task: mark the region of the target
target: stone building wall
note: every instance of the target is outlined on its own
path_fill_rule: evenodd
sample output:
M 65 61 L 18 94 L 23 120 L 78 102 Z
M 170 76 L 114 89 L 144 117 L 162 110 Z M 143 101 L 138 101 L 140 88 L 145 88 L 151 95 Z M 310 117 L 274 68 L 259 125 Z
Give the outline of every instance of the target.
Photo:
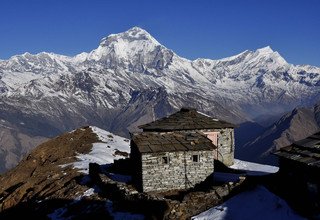
M 218 137 L 218 146 L 219 156 L 223 157 L 221 158 L 217 158 L 222 161 L 225 165 L 230 166 L 234 163 L 234 129 L 228 128 L 224 128 L 226 129 L 220 129 L 220 131 Z
M 218 153 L 216 149 L 215 149 L 213 153 L 214 154 L 214 158 L 219 160 L 225 164 L 225 165 L 230 166 L 234 163 L 234 129 L 232 128 L 224 128 L 222 129 L 221 129 L 202 130 L 202 132 L 206 134 L 207 134 L 209 138 L 211 134 L 216 133 L 217 133 L 217 143 L 214 143 L 214 139 L 213 142 L 214 145 L 218 145 Z
M 189 151 L 183 152 L 166 152 L 162 153 L 142 154 L 142 187 L 144 192 L 155 191 L 161 191 L 175 189 L 184 189 L 193 187 L 196 184 L 206 179 L 209 175 L 213 173 L 214 169 L 214 156 L 211 151 Z M 199 156 L 199 161 L 194 163 L 193 159 L 194 154 Z M 163 157 L 169 158 L 166 164 Z

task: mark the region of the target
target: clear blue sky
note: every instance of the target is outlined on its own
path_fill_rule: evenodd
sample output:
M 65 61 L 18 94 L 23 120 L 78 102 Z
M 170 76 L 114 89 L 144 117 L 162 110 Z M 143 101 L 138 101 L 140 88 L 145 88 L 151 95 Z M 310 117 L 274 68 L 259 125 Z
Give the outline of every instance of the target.
M 110 34 L 125 31 L 133 26 L 139 26 L 145 29 L 161 43 L 181 56 L 191 59 L 202 57 L 216 59 L 234 55 L 247 49 L 252 50 L 269 45 L 283 56 L 288 62 L 296 64 L 308 64 L 320 66 L 320 0 L 213 0 L 209 1 L 199 0 L 182 1 L 176 0 L 135 0 L 115 0 L 111 1 L 105 0 L 0 0 L 0 59 L 6 59 L 13 55 L 26 52 L 35 53 L 45 51 L 68 55 L 74 55 L 84 51 L 90 51 L 97 47 L 101 38 Z

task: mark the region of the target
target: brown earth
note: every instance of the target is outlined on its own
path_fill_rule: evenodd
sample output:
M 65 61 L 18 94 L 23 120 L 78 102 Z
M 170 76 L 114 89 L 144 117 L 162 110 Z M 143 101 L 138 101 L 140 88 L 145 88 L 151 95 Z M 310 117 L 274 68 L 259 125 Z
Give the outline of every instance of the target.
M 67 133 L 41 144 L 22 160 L 15 168 L 4 174 L 0 178 L 0 219 L 7 219 L 20 216 L 23 212 L 23 216 L 31 216 L 42 219 L 47 218 L 47 214 L 52 212 L 58 208 L 66 205 L 75 204 L 75 199 L 83 194 L 89 187 L 84 184 L 78 184 L 84 182 L 86 175 L 79 172 L 71 166 L 60 166 L 76 161 L 77 154 L 88 153 L 92 147 L 92 143 L 99 141 L 97 136 L 93 133 L 90 127 L 84 127 L 73 132 Z M 86 202 L 90 198 L 77 203 L 77 206 L 88 206 Z M 95 198 L 89 197 L 97 202 L 101 202 L 101 198 Z M 86 210 L 77 207 L 76 210 Z

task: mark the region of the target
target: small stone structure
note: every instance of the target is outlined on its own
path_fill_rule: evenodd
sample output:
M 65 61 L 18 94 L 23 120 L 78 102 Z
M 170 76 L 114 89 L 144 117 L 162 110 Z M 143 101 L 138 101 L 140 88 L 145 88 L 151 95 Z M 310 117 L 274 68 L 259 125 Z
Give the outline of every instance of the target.
M 214 158 L 222 162 L 228 166 L 232 165 L 234 162 L 234 128 L 236 127 L 234 124 L 213 118 L 207 115 L 197 111 L 191 108 L 182 108 L 181 110 L 169 116 L 144 125 L 139 126 L 139 128 L 143 129 L 143 132 L 163 132 L 186 131 L 196 131 L 202 133 L 208 137 L 217 148 L 215 148 L 213 154 Z
M 234 125 L 230 123 L 216 119 L 192 109 L 183 108 L 179 111 L 169 116 L 139 127 L 143 129 L 143 132 L 132 134 L 131 145 L 131 159 L 134 165 L 137 169 L 137 174 L 133 177 L 135 183 L 141 191 L 147 192 L 154 191 L 160 191 L 176 189 L 187 189 L 193 187 L 194 185 L 203 181 L 214 171 L 214 159 L 218 159 L 227 165 L 232 165 L 234 160 Z
M 320 141 L 320 132 L 315 134 L 281 149 L 274 153 L 275 155 L 279 156 L 279 172 L 283 186 L 283 191 L 292 196 L 293 197 L 288 199 L 294 202 L 301 212 L 307 212 L 308 215 L 312 214 L 316 216 L 320 216 Z
M 187 219 L 223 202 L 227 198 L 234 194 L 247 189 L 248 185 L 245 183 L 244 178 L 239 179 L 239 181 L 226 183 L 219 185 L 208 185 L 204 188 L 184 192 L 179 198 L 175 198 L 162 193 L 163 192 L 155 193 L 143 193 L 136 191 L 136 189 L 130 185 L 125 183 L 115 181 L 108 177 L 105 172 L 99 171 L 99 164 L 93 164 L 89 167 L 92 169 L 89 173 L 91 180 L 94 180 L 95 185 L 103 195 L 112 201 L 115 209 L 119 211 L 130 212 L 145 215 L 145 219 Z
M 140 190 L 145 192 L 154 191 L 162 191 L 174 189 L 187 189 L 192 187 L 196 184 L 205 180 L 214 171 L 214 156 L 212 153 L 215 147 L 210 140 L 201 134 L 196 132 L 167 132 L 163 133 L 153 132 L 144 132 L 140 133 L 132 134 L 131 151 L 131 157 L 134 164 L 137 169 L 134 177 L 134 181 Z

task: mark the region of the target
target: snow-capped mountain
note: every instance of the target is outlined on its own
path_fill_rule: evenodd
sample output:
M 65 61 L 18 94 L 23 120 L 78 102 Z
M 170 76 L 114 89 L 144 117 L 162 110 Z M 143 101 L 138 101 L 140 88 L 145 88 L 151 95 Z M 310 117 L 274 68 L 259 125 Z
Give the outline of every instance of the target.
M 96 125 L 122 135 L 128 136 L 128 128 L 133 131 L 137 125 L 165 115 L 184 106 L 194 107 L 201 111 L 213 116 L 236 123 L 246 121 L 265 114 L 279 114 L 292 109 L 298 105 L 310 105 L 320 98 L 320 68 L 308 66 L 297 66 L 287 63 L 279 54 L 268 47 L 252 51 L 247 51 L 231 57 L 218 60 L 198 59 L 193 61 L 180 57 L 171 50 L 162 45 L 147 32 L 139 27 L 134 27 L 125 32 L 111 35 L 102 39 L 98 47 L 90 52 L 81 54 L 71 57 L 44 52 L 33 55 L 28 53 L 14 56 L 7 60 L 0 60 L 0 119 L 12 125 L 12 130 L 17 128 L 26 134 L 46 137 L 87 124 Z M 2 157 L 6 157 L 7 152 L 2 153 Z
M 73 57 L 69 57 L 45 52 L 34 55 L 27 53 L 15 56 L 8 60 L 0 62 L 2 96 L 8 97 L 29 97 L 33 99 L 37 99 L 57 97 L 61 99 L 75 98 L 85 105 L 97 104 L 110 109 L 122 106 L 130 100 L 132 91 L 150 88 L 164 87 L 170 95 L 180 93 L 185 94 L 190 92 L 217 101 L 225 106 L 229 106 L 231 101 L 250 117 L 264 114 L 266 106 L 270 107 L 267 112 L 273 111 L 279 113 L 318 98 L 320 89 L 320 68 L 308 66 L 295 66 L 286 62 L 278 53 L 267 47 L 253 51 L 246 51 L 238 55 L 219 60 L 199 59 L 192 61 L 180 57 L 170 50 L 163 46 L 148 33 L 140 28 L 135 27 L 127 31 L 119 34 L 114 34 L 102 39 L 98 48 L 88 53 L 82 53 Z M 174 107 L 178 107 L 175 98 L 171 98 L 170 102 Z M 256 112 L 250 111 L 256 109 L 261 110 Z

